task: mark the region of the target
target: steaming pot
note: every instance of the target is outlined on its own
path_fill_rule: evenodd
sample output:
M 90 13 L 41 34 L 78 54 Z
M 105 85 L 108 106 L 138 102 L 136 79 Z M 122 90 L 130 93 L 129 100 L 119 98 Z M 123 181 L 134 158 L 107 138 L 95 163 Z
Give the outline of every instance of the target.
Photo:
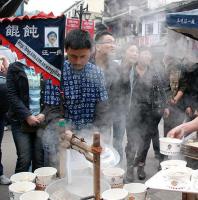
M 77 175 L 81 176 L 83 172 L 83 174 L 88 175 L 92 174 L 92 171 L 93 165 L 91 162 L 87 161 L 83 155 L 78 152 L 74 150 L 70 150 L 71 155 L 70 156 L 71 163 L 70 168 L 72 176 L 73 175 Z M 120 160 L 120 156 L 118 152 L 111 146 L 109 145 L 105 145 L 101 154 L 101 169 L 109 168 L 110 167 L 114 167 L 118 164 Z
M 89 176 L 74 176 L 76 177 L 72 177 L 72 183 L 68 184 L 66 179 L 65 178 L 61 179 L 58 180 L 48 186 L 47 185 L 46 191 L 50 196 L 50 200 L 78 200 L 85 197 L 91 196 L 94 194 L 93 189 L 93 177 Z M 101 193 L 109 189 L 110 189 L 110 185 L 106 182 L 107 181 L 101 180 Z

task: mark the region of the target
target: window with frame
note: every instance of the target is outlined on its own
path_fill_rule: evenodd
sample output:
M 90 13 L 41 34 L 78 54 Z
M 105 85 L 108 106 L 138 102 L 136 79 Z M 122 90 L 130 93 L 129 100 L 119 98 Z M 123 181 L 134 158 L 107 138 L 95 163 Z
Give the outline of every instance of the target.
M 151 23 L 149 24 L 145 24 L 145 35 L 152 35 L 153 33 L 153 24 Z
M 166 23 L 164 22 L 158 22 L 158 33 L 161 34 L 166 34 L 167 32 Z

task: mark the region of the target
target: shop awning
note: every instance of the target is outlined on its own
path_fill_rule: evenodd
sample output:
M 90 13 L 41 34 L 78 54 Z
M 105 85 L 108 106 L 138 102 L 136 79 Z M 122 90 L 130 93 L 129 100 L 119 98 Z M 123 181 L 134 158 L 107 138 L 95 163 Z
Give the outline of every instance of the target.
M 168 28 L 176 31 L 180 33 L 184 34 L 184 35 L 194 39 L 198 40 L 198 9 L 194 9 L 189 11 L 181 12 L 167 14 L 166 19 L 167 24 Z
M 23 1 L 24 0 L 1 0 L 0 5 L 0 18 L 8 17 L 13 16 L 17 9 Z

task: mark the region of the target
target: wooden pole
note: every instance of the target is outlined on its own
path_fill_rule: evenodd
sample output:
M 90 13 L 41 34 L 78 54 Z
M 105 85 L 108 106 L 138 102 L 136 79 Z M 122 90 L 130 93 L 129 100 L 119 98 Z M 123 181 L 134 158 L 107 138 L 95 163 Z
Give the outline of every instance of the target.
M 93 164 L 94 180 L 94 188 L 95 200 L 100 200 L 100 152 L 96 153 L 93 153 Z M 100 145 L 100 134 L 98 133 L 94 133 L 93 138 L 93 148 L 101 148 Z
M 198 194 L 188 193 L 184 193 L 183 191 L 182 196 L 182 200 L 198 200 Z
M 66 174 L 65 166 L 66 162 L 66 148 L 63 148 L 60 144 L 59 147 L 59 159 L 58 174 L 59 178 L 64 178 Z M 59 135 L 64 134 L 65 130 L 65 121 L 64 119 L 60 119 L 58 122 L 59 130 Z

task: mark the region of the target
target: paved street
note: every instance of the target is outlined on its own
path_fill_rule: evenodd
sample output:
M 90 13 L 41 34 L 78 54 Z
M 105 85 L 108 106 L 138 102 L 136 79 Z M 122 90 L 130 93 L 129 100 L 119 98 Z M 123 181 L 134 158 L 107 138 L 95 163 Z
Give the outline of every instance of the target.
M 12 136 L 10 131 L 6 131 L 4 135 L 2 146 L 3 156 L 4 171 L 6 175 L 10 177 L 14 172 L 15 165 L 16 159 L 16 154 L 15 147 L 13 141 Z M 181 193 L 175 192 L 171 192 L 155 190 L 149 190 L 149 194 L 150 200 L 169 200 L 167 199 L 174 200 L 181 200 Z M 158 163 L 154 158 L 152 147 L 151 146 L 147 160 L 146 171 L 147 175 L 147 179 L 157 172 Z M 8 193 L 8 188 L 9 187 L 0 185 L 0 200 L 9 200 Z M 136 178 L 136 182 L 141 182 L 137 180 Z

